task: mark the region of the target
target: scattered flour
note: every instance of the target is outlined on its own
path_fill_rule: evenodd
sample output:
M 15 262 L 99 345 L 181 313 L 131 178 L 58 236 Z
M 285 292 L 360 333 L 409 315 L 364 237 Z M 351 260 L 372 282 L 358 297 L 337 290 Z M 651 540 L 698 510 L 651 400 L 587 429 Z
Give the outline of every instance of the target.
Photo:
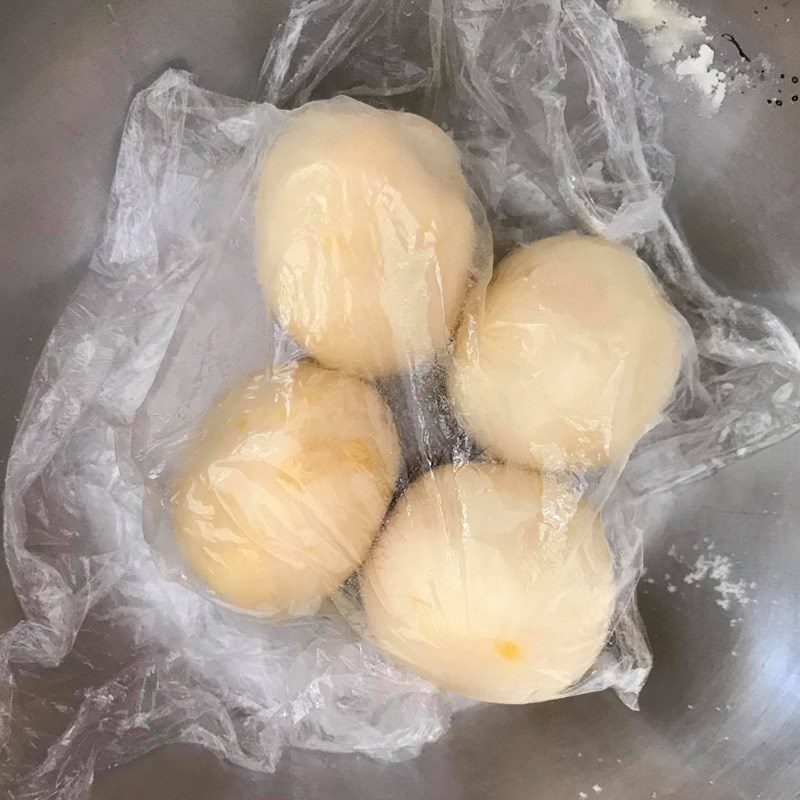
M 715 544 L 705 537 L 706 551 L 698 554 L 693 564 L 689 566 L 678 553 L 674 543 L 666 553 L 678 563 L 688 567 L 690 571 L 683 577 L 683 582 L 688 585 L 696 585 L 704 581 L 712 581 L 714 591 L 720 595 L 715 602 L 725 611 L 730 610 L 734 602 L 743 607 L 754 601 L 749 592 L 757 588 L 757 583 L 736 578 L 734 574 L 734 564 L 729 556 L 713 552 Z M 737 617 L 730 620 L 731 627 L 735 627 L 743 618 Z M 667 582 L 667 590 L 672 593 L 674 589 L 670 588 L 673 584 Z M 664 580 L 669 581 L 668 573 Z
M 599 794 L 600 793 L 602 792 L 602 787 L 596 784 L 592 786 L 592 788 L 594 792 Z
M 706 16 L 695 16 L 672 0 L 609 0 L 608 11 L 615 20 L 629 25 L 639 32 L 648 52 L 647 59 L 649 63 L 666 67 L 672 66 L 677 79 L 688 81 L 710 101 L 711 106 L 715 111 L 722 104 L 726 91 L 726 73 L 713 67 L 714 51 L 708 44 L 710 37 L 706 32 Z
M 630 25 L 640 32 L 644 42 L 648 49 L 648 60 L 655 64 L 666 64 L 673 60 L 682 50 L 691 48 L 707 41 L 705 16 L 699 17 L 693 15 L 672 0 L 610 0 L 608 9 L 614 19 Z
M 718 554 L 711 554 L 701 553 L 697 558 L 690 573 L 683 577 L 684 582 L 690 585 L 708 579 L 715 582 L 714 589 L 720 596 L 715 602 L 724 610 L 730 610 L 733 601 L 742 606 L 752 602 L 747 589 L 757 588 L 754 583 L 748 583 L 743 580 L 734 580 L 732 576 L 733 570 L 733 565 L 730 557 Z
M 726 88 L 726 74 L 713 67 L 714 53 L 711 47 L 704 43 L 699 48 L 696 56 L 690 56 L 678 62 L 675 67 L 676 74 L 680 77 L 690 78 L 699 90 L 709 97 L 712 105 L 715 109 L 719 108 L 725 96 Z

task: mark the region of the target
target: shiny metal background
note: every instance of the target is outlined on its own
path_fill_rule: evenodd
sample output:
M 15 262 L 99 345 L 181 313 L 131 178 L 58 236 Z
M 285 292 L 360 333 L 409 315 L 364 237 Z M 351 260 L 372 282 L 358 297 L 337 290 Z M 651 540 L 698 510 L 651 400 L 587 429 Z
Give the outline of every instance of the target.
M 800 441 L 798 436 L 665 498 L 655 509 L 640 600 L 656 663 L 636 714 L 608 693 L 525 707 L 483 706 L 457 716 L 450 733 L 411 763 L 386 766 L 357 757 L 289 751 L 274 776 L 252 776 L 192 747 L 170 747 L 98 778 L 91 796 L 97 800 L 343 799 L 568 800 L 587 797 L 602 800 L 791 800 L 800 794 Z M 0 8 L 0 458 L 5 459 L 30 375 L 51 327 L 83 273 L 100 230 L 123 120 L 131 95 L 170 65 L 191 69 L 204 87 L 252 99 L 260 62 L 286 4 L 279 0 L 2 0 Z M 765 84 L 733 95 L 711 119 L 699 116 L 694 105 L 674 101 L 667 107 L 666 143 L 678 159 L 678 173 L 670 203 L 710 281 L 723 291 L 772 307 L 800 334 L 800 103 L 766 104 L 782 85 L 777 74 L 800 74 L 800 9 L 795 1 L 709 0 L 683 4 L 707 16 L 714 33 L 732 32 L 749 53 L 767 52 L 777 69 Z M 683 581 L 701 552 L 728 556 L 734 582 L 743 582 L 749 603 L 722 609 L 713 579 L 692 586 Z M 12 626 L 20 612 L 4 572 L 0 578 L 0 628 Z M 736 50 L 717 38 L 714 46 L 734 59 Z

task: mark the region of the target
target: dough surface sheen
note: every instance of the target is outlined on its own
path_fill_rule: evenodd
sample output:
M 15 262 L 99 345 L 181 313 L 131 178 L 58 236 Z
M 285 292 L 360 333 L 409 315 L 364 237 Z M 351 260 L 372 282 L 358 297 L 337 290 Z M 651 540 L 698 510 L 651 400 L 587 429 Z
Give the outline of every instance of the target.
M 429 360 L 448 343 L 460 313 L 473 271 L 479 235 L 470 210 L 467 185 L 461 170 L 458 150 L 450 138 L 433 123 L 412 114 L 374 109 L 346 97 L 305 105 L 266 154 L 257 191 L 255 214 L 260 279 L 270 310 L 303 348 L 323 365 L 371 378 L 386 375 Z
M 323 598 L 335 589 L 364 560 L 392 497 L 399 469 L 399 444 L 390 412 L 379 392 L 361 380 L 304 362 L 253 376 L 224 396 L 202 421 L 202 432 L 190 450 L 173 498 L 173 526 L 189 568 L 224 601 L 243 608 L 289 617 L 316 612 Z
M 681 366 L 681 319 L 660 293 L 646 265 L 630 249 L 600 238 L 571 234 L 545 239 L 512 252 L 498 266 L 482 304 L 472 304 L 457 331 L 448 389 L 457 414 L 479 444 L 493 457 L 537 469 L 578 471 L 627 457 L 639 438 L 656 423 L 672 393 Z
M 551 699 L 579 680 L 592 665 L 606 640 L 615 598 L 614 578 L 602 524 L 591 508 L 561 482 L 516 467 L 476 462 L 459 467 L 443 466 L 415 481 L 397 502 L 364 567 L 361 580 L 361 594 L 370 634 L 389 655 L 438 685 L 474 699 L 506 703 L 524 703 Z

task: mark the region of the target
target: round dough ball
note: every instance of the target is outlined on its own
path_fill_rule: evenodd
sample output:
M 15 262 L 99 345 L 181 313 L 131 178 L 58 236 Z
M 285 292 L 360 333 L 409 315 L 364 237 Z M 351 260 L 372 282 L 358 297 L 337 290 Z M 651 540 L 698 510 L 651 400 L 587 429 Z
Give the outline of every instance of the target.
M 578 470 L 626 458 L 639 438 L 656 423 L 673 390 L 681 364 L 681 318 L 661 295 L 647 267 L 630 249 L 600 238 L 571 234 L 546 239 L 514 251 L 499 264 L 481 306 L 466 315 L 457 333 L 449 381 L 452 402 L 463 423 L 487 452 L 505 461 L 548 470 Z
M 188 565 L 221 599 L 243 608 L 290 616 L 316 612 L 322 599 L 338 586 L 364 559 L 392 498 L 399 468 L 399 444 L 389 409 L 377 391 L 363 381 L 307 363 L 281 368 L 272 374 L 257 374 L 225 396 L 204 420 L 202 433 L 189 455 L 173 500 L 173 526 Z
M 448 342 L 457 321 L 472 274 L 480 237 L 470 211 L 468 187 L 460 168 L 458 150 L 448 136 L 433 123 L 412 114 L 374 109 L 345 97 L 304 106 L 268 152 L 259 183 L 255 208 L 260 277 L 271 311 L 303 348 L 323 365 L 370 377 L 382 376 L 427 361 Z
M 380 647 L 434 683 L 474 699 L 505 703 L 524 703 L 551 699 L 579 680 L 589 670 L 606 641 L 615 597 L 613 571 L 602 525 L 594 511 L 560 481 L 511 466 L 476 462 L 461 467 L 443 466 L 417 480 L 398 501 L 362 572 L 361 593 L 369 630 Z

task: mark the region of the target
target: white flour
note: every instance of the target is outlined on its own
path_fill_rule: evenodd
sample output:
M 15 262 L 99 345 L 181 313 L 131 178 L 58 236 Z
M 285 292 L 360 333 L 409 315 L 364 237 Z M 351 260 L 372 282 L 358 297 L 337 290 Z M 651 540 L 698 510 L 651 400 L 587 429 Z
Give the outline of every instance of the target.
M 609 0 L 608 11 L 615 20 L 629 25 L 639 32 L 648 52 L 647 60 L 651 64 L 674 68 L 674 75 L 680 80 L 689 81 L 694 88 L 705 96 L 715 110 L 721 105 L 726 93 L 726 73 L 713 67 L 714 51 L 708 44 L 710 37 L 706 32 L 706 17 L 695 16 L 672 0 Z
M 726 74 L 720 70 L 713 68 L 714 52 L 706 43 L 699 45 L 696 56 L 689 56 L 675 64 L 676 75 L 680 78 L 689 78 L 699 90 L 709 98 L 713 107 L 718 109 L 726 94 Z
M 691 585 L 707 578 L 715 582 L 714 590 L 721 595 L 715 602 L 725 610 L 729 610 L 733 601 L 743 606 L 752 601 L 747 591 L 756 587 L 755 582 L 748 583 L 742 580 L 736 580 L 732 579 L 733 566 L 731 559 L 727 556 L 716 554 L 711 555 L 700 554 L 695 562 L 693 571 L 684 577 L 684 582 Z
M 685 560 L 678 553 L 674 544 L 666 552 L 679 564 L 686 566 L 691 570 L 683 577 L 683 582 L 688 585 L 697 585 L 705 581 L 713 582 L 713 589 L 719 596 L 715 602 L 724 610 L 729 611 L 734 603 L 742 607 L 754 601 L 750 592 L 757 588 L 757 584 L 736 577 L 732 559 L 728 556 L 713 552 L 715 544 L 706 538 L 704 542 L 706 546 L 705 551 L 698 554 L 693 564 L 689 566 Z M 736 618 L 730 622 L 733 627 L 742 618 Z M 667 587 L 670 592 L 674 591 L 671 586 L 668 582 Z
M 705 31 L 706 16 L 696 17 L 672 0 L 609 0 L 608 9 L 614 19 L 630 25 L 639 31 L 648 50 L 648 59 L 653 64 L 666 64 L 675 59 L 682 50 L 687 50 L 706 42 L 708 37 Z

